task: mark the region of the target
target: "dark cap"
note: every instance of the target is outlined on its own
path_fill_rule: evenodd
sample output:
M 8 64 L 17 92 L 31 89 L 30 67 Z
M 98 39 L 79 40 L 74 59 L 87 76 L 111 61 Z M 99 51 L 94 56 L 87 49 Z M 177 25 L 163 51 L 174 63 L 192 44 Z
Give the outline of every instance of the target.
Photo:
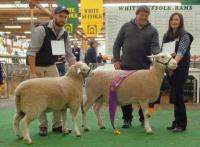
M 65 12 L 67 15 L 70 14 L 68 10 L 63 6 L 59 6 L 57 7 L 56 7 L 54 11 L 56 15 L 57 14 L 63 12 Z
M 142 6 L 138 6 L 136 10 L 136 14 L 137 14 L 141 11 L 142 11 L 146 12 L 150 14 L 150 8 L 149 7 L 145 5 L 140 5 Z

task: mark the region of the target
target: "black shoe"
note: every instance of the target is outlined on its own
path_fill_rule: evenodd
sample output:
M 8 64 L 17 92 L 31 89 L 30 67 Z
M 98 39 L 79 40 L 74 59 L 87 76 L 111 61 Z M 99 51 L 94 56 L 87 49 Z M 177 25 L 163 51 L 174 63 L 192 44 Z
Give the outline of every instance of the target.
M 48 132 L 46 127 L 40 127 L 39 134 L 41 136 L 47 136 L 47 132 Z
M 175 127 L 173 130 L 174 133 L 182 132 L 186 130 L 186 128 L 179 127 Z
M 131 128 L 132 126 L 131 121 L 127 121 L 125 120 L 122 126 L 122 128 Z
M 62 133 L 62 126 L 56 128 L 52 128 L 52 132 L 57 133 Z M 70 129 L 68 129 L 68 133 L 71 133 L 73 131 Z
M 165 129 L 169 130 L 172 130 L 176 127 L 174 126 L 170 126 Z
M 173 121 L 171 126 L 170 126 L 165 129 L 170 130 L 174 130 L 172 129 L 176 128 L 177 124 L 176 121 Z

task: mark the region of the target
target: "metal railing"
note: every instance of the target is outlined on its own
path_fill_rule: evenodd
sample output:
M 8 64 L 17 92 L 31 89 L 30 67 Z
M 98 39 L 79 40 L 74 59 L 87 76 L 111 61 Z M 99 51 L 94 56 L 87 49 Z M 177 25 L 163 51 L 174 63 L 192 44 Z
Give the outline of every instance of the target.
M 25 80 L 29 79 L 29 73 L 28 66 L 25 64 L 18 64 L 8 63 L 5 61 L 1 61 L 1 64 L 3 76 L 3 85 L 1 85 L 0 94 L 1 98 L 9 98 L 10 95 L 14 94 L 14 91 L 18 84 Z

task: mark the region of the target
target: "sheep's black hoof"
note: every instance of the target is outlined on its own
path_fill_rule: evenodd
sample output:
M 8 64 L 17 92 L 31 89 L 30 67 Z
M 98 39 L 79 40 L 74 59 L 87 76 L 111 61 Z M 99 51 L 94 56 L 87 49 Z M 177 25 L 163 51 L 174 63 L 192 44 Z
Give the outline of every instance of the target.
M 72 129 L 68 129 L 68 132 L 69 134 L 72 133 Z
M 100 127 L 100 129 L 107 129 L 105 128 L 107 127 L 104 126 Z
M 85 132 L 89 132 L 89 129 L 87 128 L 84 129 Z
M 152 132 L 147 132 L 147 135 L 152 135 L 154 133 Z
M 19 135 L 17 135 L 18 140 L 22 140 L 23 138 L 23 136 Z
M 81 137 L 81 134 L 77 134 L 79 135 L 76 135 L 76 137 Z
M 71 134 L 68 132 L 63 132 L 63 136 Z

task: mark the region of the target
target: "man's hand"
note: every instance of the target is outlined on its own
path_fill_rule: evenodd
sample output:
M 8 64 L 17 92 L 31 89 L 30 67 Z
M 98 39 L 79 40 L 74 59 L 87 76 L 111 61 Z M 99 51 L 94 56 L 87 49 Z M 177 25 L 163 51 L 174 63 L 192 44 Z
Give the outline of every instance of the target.
M 121 62 L 115 62 L 114 64 L 114 68 L 117 70 L 121 69 Z

